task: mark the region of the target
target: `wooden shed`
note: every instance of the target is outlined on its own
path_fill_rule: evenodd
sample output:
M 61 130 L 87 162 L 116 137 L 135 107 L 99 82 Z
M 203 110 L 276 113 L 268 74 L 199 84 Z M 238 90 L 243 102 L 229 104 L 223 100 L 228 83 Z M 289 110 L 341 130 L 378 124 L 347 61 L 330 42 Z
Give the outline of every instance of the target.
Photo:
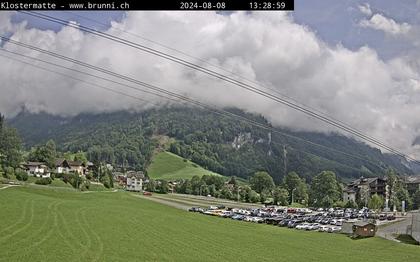
M 375 224 L 370 222 L 364 221 L 359 221 L 353 224 L 353 234 L 354 236 L 367 237 L 373 237 L 375 234 L 377 229 Z

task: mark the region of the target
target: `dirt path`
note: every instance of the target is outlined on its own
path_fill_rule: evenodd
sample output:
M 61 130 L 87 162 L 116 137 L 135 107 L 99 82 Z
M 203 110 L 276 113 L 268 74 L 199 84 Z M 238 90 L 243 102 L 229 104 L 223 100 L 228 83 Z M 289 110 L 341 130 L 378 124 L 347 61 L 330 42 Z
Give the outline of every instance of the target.
M 0 190 L 2 190 L 12 187 L 21 186 L 19 185 L 7 185 L 5 186 L 0 188 Z

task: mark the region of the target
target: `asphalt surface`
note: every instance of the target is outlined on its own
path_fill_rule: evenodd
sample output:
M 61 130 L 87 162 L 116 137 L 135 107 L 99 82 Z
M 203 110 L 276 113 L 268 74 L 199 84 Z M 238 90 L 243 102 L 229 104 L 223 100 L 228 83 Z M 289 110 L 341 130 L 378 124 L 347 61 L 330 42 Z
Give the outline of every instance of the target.
M 396 241 L 400 242 L 395 238 L 399 235 L 402 234 L 407 234 L 407 227 L 412 224 L 411 223 L 411 214 L 407 212 L 407 216 L 404 218 L 400 218 L 400 220 L 396 222 L 390 223 L 386 225 L 384 225 L 378 228 L 376 235 L 383 238 Z

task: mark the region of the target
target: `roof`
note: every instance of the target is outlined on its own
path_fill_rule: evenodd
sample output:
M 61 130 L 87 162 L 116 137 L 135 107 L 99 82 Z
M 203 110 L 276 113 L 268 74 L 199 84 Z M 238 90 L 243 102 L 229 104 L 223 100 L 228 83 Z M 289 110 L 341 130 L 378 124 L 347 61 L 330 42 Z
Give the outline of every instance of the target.
M 83 162 L 79 161 L 71 161 L 67 160 L 67 163 L 71 166 L 82 166 L 83 164 Z
M 362 177 L 360 178 L 355 180 L 348 185 L 353 186 L 357 186 L 363 184 L 370 184 L 376 181 L 377 180 L 381 180 L 386 181 L 386 179 L 384 178 L 378 177 L 374 177 L 366 178 Z
M 420 183 L 420 175 L 416 175 L 418 176 L 409 176 L 405 177 L 405 182 L 409 184 L 416 184 Z
M 59 159 L 57 160 L 56 161 L 56 166 L 63 166 L 65 162 L 69 166 L 81 166 L 84 164 L 80 161 L 72 161 L 64 159 Z
M 367 221 L 358 221 L 354 223 L 355 226 L 364 227 L 368 225 L 372 225 L 374 226 L 376 225 L 372 223 Z
M 40 165 L 46 166 L 46 163 L 44 162 L 28 162 L 23 165 L 28 166 L 42 166 Z
M 140 171 L 128 171 L 127 174 L 127 178 L 132 178 L 134 177 L 138 179 L 144 179 L 144 173 Z
M 357 192 L 353 189 L 351 188 L 347 188 L 342 191 L 344 192 L 351 193 L 355 193 Z

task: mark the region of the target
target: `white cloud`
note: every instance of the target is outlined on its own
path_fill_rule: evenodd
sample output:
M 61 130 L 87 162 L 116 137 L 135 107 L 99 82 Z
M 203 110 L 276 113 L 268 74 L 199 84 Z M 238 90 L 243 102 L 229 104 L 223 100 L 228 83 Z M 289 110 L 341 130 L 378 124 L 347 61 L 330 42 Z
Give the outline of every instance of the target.
M 361 12 L 365 15 L 367 16 L 371 16 L 372 15 L 372 11 L 369 4 L 367 3 L 363 4 L 358 6 L 358 7 L 360 11 Z
M 396 21 L 381 14 L 378 13 L 373 15 L 370 19 L 364 19 L 360 21 L 360 26 L 377 30 L 382 31 L 387 34 L 395 36 L 400 35 L 405 35 L 409 33 L 412 28 L 408 23 L 397 23 Z
M 275 12 L 234 13 L 228 16 L 209 12 L 131 12 L 120 22 L 113 22 L 113 27 L 139 34 L 182 50 L 274 89 L 297 99 L 309 106 L 317 108 L 389 144 L 413 155 L 418 154 L 411 145 L 420 128 L 420 96 L 417 91 L 420 81 L 420 74 L 414 65 L 420 62 L 419 57 L 399 58 L 389 61 L 382 61 L 371 48 L 367 47 L 352 51 L 340 46 L 329 46 L 308 28 L 295 23 L 288 14 Z M 58 32 L 30 29 L 20 26 L 15 28 L 14 39 L 82 60 L 197 99 L 220 106 L 235 106 L 249 111 L 263 114 L 275 124 L 306 130 L 329 131 L 334 129 L 293 110 L 236 87 L 173 63 L 109 41 L 68 28 L 64 28 Z M 142 104 L 135 100 L 114 94 L 4 59 L 0 57 L 0 74 L 1 82 L 0 111 L 10 116 L 18 112 L 23 106 L 32 111 L 44 111 L 55 114 L 72 115 L 83 112 L 99 112 L 126 109 L 140 109 L 148 105 Z M 161 104 L 162 100 L 123 87 L 97 81 L 99 83 Z M 136 37 L 111 28 L 109 32 L 144 44 L 151 45 Z M 46 58 L 39 54 L 15 47 L 7 42 L 5 48 Z

